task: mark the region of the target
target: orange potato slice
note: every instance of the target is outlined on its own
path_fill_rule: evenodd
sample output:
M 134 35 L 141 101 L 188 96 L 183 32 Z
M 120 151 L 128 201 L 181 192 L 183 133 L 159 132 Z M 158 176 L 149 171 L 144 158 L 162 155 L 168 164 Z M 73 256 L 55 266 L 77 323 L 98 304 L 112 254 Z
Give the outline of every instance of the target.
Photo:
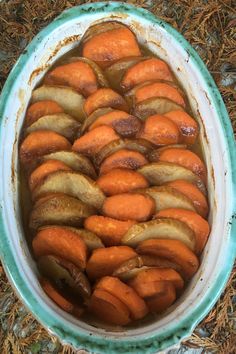
M 26 126 L 28 126 L 32 124 L 37 121 L 40 117 L 42 117 L 46 115 L 56 114 L 63 113 L 64 111 L 62 107 L 56 102 L 51 100 L 46 100 L 42 101 L 36 102 L 29 106 L 26 113 L 25 122 Z

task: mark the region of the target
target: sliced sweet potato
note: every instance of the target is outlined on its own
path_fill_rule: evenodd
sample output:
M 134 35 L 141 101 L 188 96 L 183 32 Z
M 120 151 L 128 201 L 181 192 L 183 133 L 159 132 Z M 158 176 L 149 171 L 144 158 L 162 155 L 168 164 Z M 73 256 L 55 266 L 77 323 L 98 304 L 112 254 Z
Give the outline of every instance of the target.
M 99 166 L 104 159 L 116 152 L 122 149 L 130 150 L 139 152 L 140 153 L 145 155 L 149 153 L 152 149 L 154 149 L 155 145 L 148 141 L 144 139 L 120 139 L 113 141 L 102 148 L 99 152 L 95 158 L 96 164 Z
M 129 109 L 127 104 L 123 97 L 116 92 L 109 88 L 101 88 L 87 98 L 84 104 L 84 110 L 88 117 L 91 113 L 92 113 L 99 108 L 104 108 L 109 107 L 114 108 L 128 112 Z
M 183 194 L 190 199 L 191 199 L 197 212 L 203 217 L 205 218 L 207 217 L 209 208 L 208 207 L 208 203 L 206 198 L 202 192 L 193 184 L 184 180 L 179 179 L 171 182 L 166 183 L 166 185 L 171 187 L 175 189 Z
M 150 280 L 143 282 L 135 282 L 133 286 L 131 285 L 132 283 L 132 279 L 129 285 L 137 292 L 137 294 L 142 298 L 146 298 L 151 297 L 156 295 L 160 295 L 158 296 L 164 295 L 167 289 L 166 288 L 166 283 L 170 283 L 166 281 L 148 281 Z
M 105 198 L 105 196 L 101 190 L 91 178 L 82 174 L 72 171 L 59 171 L 50 174 L 44 179 L 42 183 L 37 186 L 33 192 L 32 198 L 38 199 L 39 197 L 49 193 L 63 193 L 76 198 L 80 199 L 81 201 L 98 209 L 101 208 Z
M 139 172 L 144 175 L 151 185 L 161 185 L 165 183 L 174 181 L 180 179 L 190 182 L 197 186 L 200 190 L 200 191 L 206 195 L 206 189 L 204 184 L 202 180 L 198 176 L 188 169 L 182 166 L 167 162 L 156 162 L 148 164 L 138 169 L 138 173 Z
M 184 107 L 186 106 L 185 101 L 183 97 L 180 93 L 178 89 L 174 87 L 170 84 L 162 82 L 156 82 L 152 83 L 149 83 L 135 90 L 134 99 L 134 104 L 136 104 L 149 98 L 154 97 L 162 97 L 167 98 L 176 103 Z
M 98 88 L 97 78 L 93 70 L 89 64 L 85 62 L 81 61 L 73 61 L 73 62 L 58 66 L 52 70 L 47 73 L 44 79 L 44 84 L 49 85 L 59 85 L 70 86 L 84 96 L 88 96 L 95 92 Z
M 42 156 L 42 161 L 55 160 L 61 161 L 71 168 L 72 170 L 80 172 L 94 179 L 98 178 L 93 165 L 89 159 L 83 155 L 75 152 L 73 151 L 58 151 L 53 153 Z
M 99 87 L 109 87 L 109 85 L 108 81 L 105 76 L 103 70 L 93 61 L 87 58 L 83 57 L 74 57 L 74 56 L 66 59 L 65 63 L 79 62 L 78 61 L 88 64 L 91 67 L 93 71 L 96 76 L 97 82 Z
M 102 115 L 99 117 L 90 125 L 88 130 L 91 130 L 101 125 L 107 125 L 112 126 L 115 131 L 121 136 L 127 138 L 136 136 L 140 129 L 142 124 L 140 120 L 138 118 L 131 115 L 126 112 L 118 110 L 112 110 L 106 114 Z
M 102 210 L 104 214 L 112 218 L 116 218 L 116 219 L 125 221 L 128 220 L 144 221 L 148 220 L 152 216 L 155 211 L 155 203 L 153 199 L 149 196 L 136 193 L 123 193 L 106 198 L 103 204 Z
M 167 149 L 171 148 L 180 149 L 186 149 L 187 147 L 187 145 L 185 144 L 173 144 L 169 145 L 166 145 L 155 149 L 149 152 L 151 153 L 148 154 L 148 158 L 150 162 L 158 162 L 159 160 L 160 154 Z
M 60 293 L 56 288 L 56 287 L 51 284 L 46 278 L 40 280 L 40 283 L 43 289 L 48 296 L 52 300 L 62 309 L 67 312 L 72 314 L 78 318 L 83 314 L 84 310 L 83 308 L 75 304 L 68 300 L 62 295 Z
M 92 156 L 97 153 L 106 145 L 115 140 L 119 139 L 119 135 L 116 134 L 113 128 L 109 126 L 103 125 L 104 126 L 100 126 L 85 134 L 76 140 L 75 141 L 72 148 L 74 151 L 85 154 L 89 156 Z
M 43 100 L 45 101 L 41 101 L 31 104 L 28 108 L 26 113 L 25 122 L 26 126 L 28 126 L 32 124 L 37 121 L 40 117 L 47 115 L 63 113 L 64 111 L 62 107 L 56 102 L 52 100 Z
M 154 187 L 143 189 L 139 189 L 135 192 L 139 193 L 143 193 L 148 195 L 152 197 L 155 202 L 156 210 L 157 211 L 162 210 L 168 208 L 180 208 L 195 211 L 195 209 L 194 205 L 190 199 L 180 192 L 179 192 L 173 188 L 168 186 L 162 186 L 160 187 Z
M 107 77 L 112 88 L 119 91 L 121 90 L 120 84 L 123 76 L 128 68 L 141 61 L 147 59 L 147 57 L 136 56 L 133 56 L 129 57 L 123 58 L 106 68 L 105 73 Z
M 146 298 L 145 300 L 150 312 L 161 313 L 165 311 L 169 307 L 173 304 L 176 299 L 176 292 L 174 287 L 172 283 L 168 282 L 165 282 L 165 289 L 163 293 L 161 293 L 149 298 Z
M 176 270 L 181 276 L 182 272 L 182 268 L 179 265 L 164 258 L 159 257 L 155 256 L 145 255 L 140 255 L 138 256 L 133 258 L 123 263 L 114 271 L 112 275 L 119 278 L 124 281 L 127 281 L 134 277 L 140 272 L 141 272 L 145 269 L 152 268 L 170 268 Z
M 96 284 L 96 289 L 100 289 L 106 291 L 112 295 L 115 296 L 127 306 L 130 312 L 132 318 L 136 320 L 144 317 L 148 312 L 147 306 L 141 297 L 130 287 L 121 281 L 117 278 L 109 276 L 105 276 Z
M 90 125 L 92 125 L 99 117 L 107 114 L 113 111 L 115 111 L 111 108 L 107 107 L 105 108 L 99 108 L 97 109 L 87 117 L 83 123 L 81 130 L 82 135 L 83 134 L 88 130 L 89 130 Z
M 111 29 L 104 32 L 94 33 L 92 37 L 88 38 L 83 45 L 82 52 L 83 56 L 92 60 L 96 62 L 100 67 L 104 68 L 110 65 L 116 61 L 122 58 L 132 56 L 141 56 L 141 53 L 138 44 L 134 35 L 129 29 L 123 25 L 122 27 L 118 28 Z
M 122 221 L 111 218 L 98 215 L 94 215 L 87 218 L 84 223 L 84 227 L 99 236 L 100 238 L 106 246 L 115 246 L 120 245 L 120 242 L 122 237 L 128 230 L 131 226 L 135 224 L 135 221 L 131 220 L 126 221 Z
M 97 181 L 97 184 L 106 195 L 110 196 L 123 193 L 130 192 L 138 188 L 145 188 L 149 186 L 148 182 L 142 175 L 135 171 L 127 169 L 114 169 L 106 174 L 99 177 Z
M 37 262 L 38 269 L 44 276 L 57 285 L 59 289 L 65 290 L 66 293 L 70 292 L 74 295 L 76 295 L 85 300 L 91 296 L 91 289 L 90 284 L 86 276 L 83 271 L 72 263 L 60 257 L 52 255 L 47 255 L 39 258 Z
M 173 76 L 167 64 L 163 61 L 157 58 L 149 58 L 137 63 L 132 66 L 127 70 L 122 79 L 121 83 L 121 87 L 125 90 L 129 90 L 135 86 L 141 83 L 146 81 L 161 80 L 173 81 Z
M 210 228 L 208 222 L 199 215 L 193 211 L 175 208 L 171 208 L 159 211 L 155 216 L 157 218 L 170 218 L 174 219 L 179 220 L 185 223 L 194 231 L 196 238 L 195 252 L 199 254 L 201 253 L 207 241 L 210 230 Z
M 80 124 L 79 122 L 67 114 L 63 113 L 57 113 L 59 114 L 46 115 L 40 118 L 26 129 L 26 133 L 28 134 L 35 131 L 42 130 L 46 130 L 53 131 L 71 140 L 77 135 L 81 125 Z
M 199 128 L 197 122 L 186 112 L 182 110 L 172 110 L 172 111 L 165 113 L 165 116 L 172 120 L 179 128 L 182 137 L 181 141 L 189 145 L 194 144 L 198 135 L 199 131 Z
M 133 114 L 137 117 L 144 121 L 150 116 L 157 114 L 160 115 L 164 115 L 170 111 L 179 110 L 177 111 L 182 111 L 183 107 L 174 102 L 169 99 L 160 97 L 152 97 L 147 99 L 136 104 L 135 108 L 133 110 Z
M 84 100 L 83 96 L 73 89 L 69 87 L 59 86 L 54 86 L 44 85 L 34 90 L 32 94 L 32 99 L 33 104 L 35 102 L 48 100 L 52 100 L 59 104 L 65 112 L 81 122 L 83 122 L 85 118 L 85 114 L 83 108 Z
M 94 280 L 102 277 L 107 275 L 111 275 L 117 267 L 127 260 L 137 256 L 137 253 L 131 248 L 127 246 L 112 246 L 114 247 L 101 248 L 94 250 L 92 254 L 87 263 L 86 271 L 90 279 Z
M 142 130 L 139 134 L 139 137 L 147 140 L 151 142 L 156 145 L 160 145 L 175 144 L 179 142 L 179 130 L 178 128 L 172 121 L 165 117 L 157 114 L 147 118 L 144 125 Z
M 148 254 L 163 257 L 180 265 L 184 274 L 186 279 L 190 279 L 196 272 L 198 270 L 199 264 L 198 258 L 195 255 L 185 244 L 178 240 L 156 239 L 150 239 L 142 242 L 138 245 L 137 251 L 142 254 Z
M 145 283 L 148 284 L 160 281 L 165 281 L 172 282 L 176 289 L 177 290 L 182 290 L 184 286 L 184 282 L 181 276 L 174 269 L 166 268 L 150 268 L 140 272 L 133 278 L 128 282 L 129 285 L 136 290 L 136 288 L 139 289 L 141 284 Z
M 127 233 L 122 237 L 121 242 L 126 245 L 133 247 L 137 247 L 140 243 L 150 239 L 156 239 L 177 240 L 184 243 L 189 249 L 194 250 L 196 243 L 196 238 L 195 234 L 191 228 L 181 221 L 169 218 L 161 218 L 142 223 L 131 226 Z
M 87 254 L 87 247 L 84 242 L 79 236 L 79 235 L 68 229 L 65 229 L 58 226 L 53 226 L 41 230 L 37 233 L 32 242 L 33 251 L 36 258 L 47 255 L 53 255 L 61 257 L 66 260 L 74 264 L 80 268 L 84 270 L 86 266 Z
M 148 160 L 140 153 L 139 152 L 125 149 L 121 149 L 107 157 L 103 162 L 100 167 L 100 174 L 104 174 L 114 169 L 121 168 L 133 169 L 134 170 L 148 163 Z
M 191 170 L 194 173 L 201 178 L 204 182 L 205 184 L 207 175 L 206 167 L 202 160 L 193 152 L 189 150 L 185 149 L 182 149 L 170 148 L 160 152 L 159 159 L 159 161 L 168 162 L 172 163 L 177 164 Z
M 71 145 L 67 139 L 60 135 L 54 132 L 42 130 L 43 131 L 36 131 L 31 133 L 25 138 L 21 144 L 20 149 L 20 159 L 23 165 L 29 165 L 37 159 L 41 157 L 42 155 L 57 151 L 64 150 L 71 150 Z
M 40 227 L 46 225 L 56 225 L 81 226 L 85 218 L 91 215 L 95 214 L 95 209 L 91 206 L 90 206 L 75 198 L 70 197 L 66 195 L 60 194 L 55 194 L 44 197 L 35 204 L 30 216 L 29 226 L 31 230 L 36 230 Z
M 61 228 L 68 229 L 79 235 L 79 237 L 83 240 L 87 247 L 89 251 L 93 251 L 95 249 L 100 248 L 104 248 L 104 245 L 99 237 L 92 232 L 89 231 L 85 229 L 72 227 L 70 226 L 60 226 Z M 47 228 L 52 226 L 44 226 L 39 229 L 40 230 Z
M 104 21 L 106 22 L 101 22 L 88 27 L 88 28 L 82 38 L 82 42 L 85 43 L 92 38 L 97 35 L 108 31 L 111 30 L 123 28 L 127 28 L 126 27 L 123 23 L 115 21 Z
M 91 297 L 89 304 L 89 311 L 97 316 L 100 320 L 110 324 L 123 326 L 128 324 L 131 320 L 130 316 L 130 312 L 127 306 L 115 296 L 111 295 L 109 292 L 99 289 L 95 289 Z
M 29 187 L 31 191 L 33 191 L 37 184 L 41 183 L 45 177 L 51 173 L 62 170 L 67 171 L 71 171 L 71 170 L 67 165 L 60 161 L 54 160 L 49 160 L 43 163 L 37 168 L 32 172 L 29 178 Z

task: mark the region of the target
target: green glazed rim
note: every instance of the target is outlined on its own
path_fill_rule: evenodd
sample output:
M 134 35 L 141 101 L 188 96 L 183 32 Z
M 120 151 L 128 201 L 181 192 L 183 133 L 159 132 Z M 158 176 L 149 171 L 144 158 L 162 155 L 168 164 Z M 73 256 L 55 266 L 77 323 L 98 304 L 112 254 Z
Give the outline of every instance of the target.
M 54 318 L 37 302 L 19 271 L 9 244 L 2 213 L 0 217 L 0 254 L 7 274 L 16 291 L 33 315 L 50 331 L 57 336 L 64 342 L 72 344 L 75 348 L 82 348 L 97 353 L 141 353 L 153 353 L 174 345 L 184 338 L 189 336 L 198 323 L 205 317 L 217 300 L 225 286 L 233 266 L 236 248 L 236 163 L 235 159 L 236 153 L 234 137 L 230 121 L 224 103 L 211 75 L 198 55 L 186 40 L 174 29 L 170 25 L 154 16 L 149 11 L 119 2 L 100 2 L 74 7 L 65 11 L 37 35 L 28 46 L 15 65 L 8 78 L 2 91 L 0 103 L 1 135 L 4 129 L 3 119 L 5 108 L 16 80 L 40 42 L 51 34 L 53 30 L 66 22 L 89 14 L 98 13 L 102 14 L 112 12 L 134 15 L 161 27 L 173 37 L 189 55 L 192 61 L 204 78 L 210 99 L 218 115 L 224 137 L 224 141 L 230 164 L 228 168 L 228 178 L 232 181 L 231 192 L 231 203 L 232 217 L 228 225 L 228 245 L 226 257 L 227 261 L 204 297 L 192 309 L 191 313 L 182 317 L 177 324 L 170 324 L 167 329 L 157 334 L 152 333 L 143 337 L 130 339 L 114 338 L 90 333 L 77 327 L 68 328 L 55 314 Z

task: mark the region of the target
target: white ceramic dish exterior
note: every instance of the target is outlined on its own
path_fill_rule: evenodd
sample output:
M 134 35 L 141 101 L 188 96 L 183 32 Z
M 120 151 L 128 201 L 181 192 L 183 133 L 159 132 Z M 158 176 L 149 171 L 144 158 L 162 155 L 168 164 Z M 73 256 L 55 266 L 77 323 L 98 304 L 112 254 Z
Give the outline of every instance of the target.
M 232 157 L 234 146 L 232 132 L 227 121 L 227 113 L 211 78 L 196 54 L 180 35 L 168 26 L 147 12 L 124 4 L 114 3 L 107 4 L 98 3 L 93 5 L 75 8 L 64 13 L 55 21 L 36 37 L 16 66 L 9 79 L 2 95 L 1 108 L 2 119 L 0 161 L 1 176 L 0 197 L 2 213 L 1 220 L 0 253 L 8 275 L 23 301 L 39 320 L 50 330 L 62 339 L 76 346 L 102 353 L 123 352 L 152 353 L 172 345 L 191 333 L 196 324 L 200 321 L 219 296 L 230 272 L 235 254 L 235 240 L 232 235 L 232 216 L 235 209 Z M 120 21 L 130 26 L 141 42 L 169 64 L 187 94 L 193 111 L 200 125 L 200 134 L 208 170 L 208 182 L 209 200 L 211 209 L 209 220 L 212 228 L 210 237 L 201 259 L 201 266 L 183 295 L 169 311 L 157 321 L 138 328 L 114 332 L 96 328 L 76 319 L 59 309 L 45 294 L 38 283 L 36 268 L 28 249 L 23 232 L 19 206 L 18 143 L 25 112 L 30 99 L 32 90 L 43 76 L 48 68 L 62 55 L 79 44 L 80 39 L 88 27 L 98 21 L 112 20 Z

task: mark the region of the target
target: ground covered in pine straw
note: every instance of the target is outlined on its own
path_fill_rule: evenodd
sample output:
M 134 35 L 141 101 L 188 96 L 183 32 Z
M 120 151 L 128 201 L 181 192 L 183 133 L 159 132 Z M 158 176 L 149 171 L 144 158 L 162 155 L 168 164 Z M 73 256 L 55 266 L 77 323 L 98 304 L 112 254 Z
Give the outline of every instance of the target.
M 234 130 L 236 132 L 236 31 L 236 10 L 234 1 L 228 0 L 145 0 L 127 1 L 128 2 L 147 9 L 179 30 L 197 51 L 213 76 L 220 90 L 229 113 Z M 2 0 L 0 4 L 0 85 L 1 89 L 14 63 L 26 46 L 36 34 L 66 8 L 92 1 L 64 0 L 42 0 L 38 1 L 24 0 Z M 62 353 L 72 354 L 76 352 L 68 346 L 62 346 L 57 339 L 46 332 L 18 300 L 6 278 L 3 269 L 0 264 L 0 354 L 55 353 Z M 189 340 L 183 343 L 179 351 L 170 351 L 170 353 L 209 353 L 236 354 L 236 268 L 235 266 L 225 291 L 213 309 L 197 328 Z

